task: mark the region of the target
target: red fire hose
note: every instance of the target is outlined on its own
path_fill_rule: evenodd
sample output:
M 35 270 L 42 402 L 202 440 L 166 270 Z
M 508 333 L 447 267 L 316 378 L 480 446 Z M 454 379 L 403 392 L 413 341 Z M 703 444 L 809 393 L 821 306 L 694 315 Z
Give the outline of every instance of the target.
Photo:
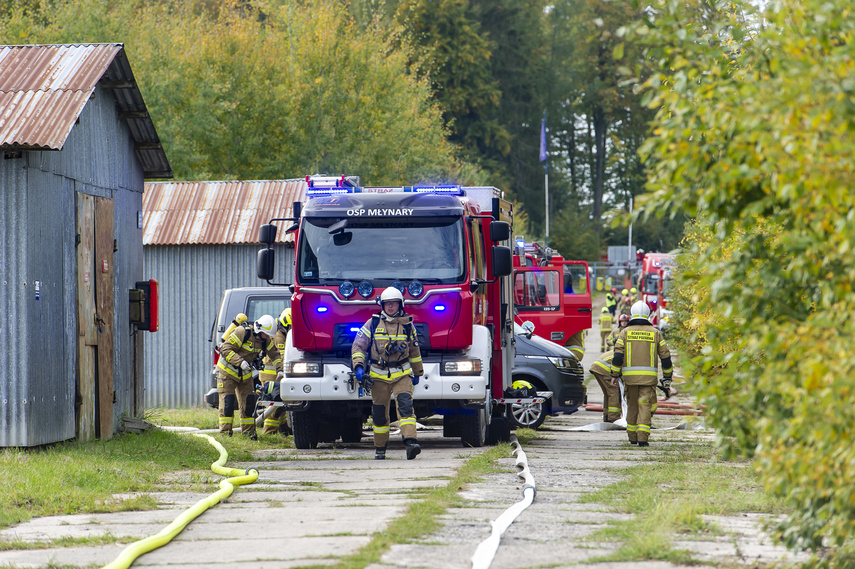
M 673 404 L 671 405 L 679 405 L 679 408 L 674 408 L 670 405 L 666 406 L 670 408 L 657 408 L 654 412 L 654 414 L 667 415 L 690 415 L 694 416 L 703 415 L 703 410 L 693 408 L 687 405 Z M 586 404 L 584 408 L 588 411 L 597 412 L 602 412 L 603 410 L 602 405 L 598 404 Z M 664 405 L 660 402 L 657 406 L 661 407 Z

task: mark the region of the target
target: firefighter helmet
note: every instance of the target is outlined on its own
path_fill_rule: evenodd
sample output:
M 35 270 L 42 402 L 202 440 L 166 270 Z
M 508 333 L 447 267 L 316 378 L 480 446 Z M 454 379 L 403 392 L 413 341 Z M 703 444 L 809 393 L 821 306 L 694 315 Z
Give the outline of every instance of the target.
M 648 319 L 650 314 L 650 309 L 646 302 L 642 301 L 637 301 L 632 305 L 631 310 L 631 319 L 641 318 Z
M 629 315 L 623 314 L 621 314 L 619 318 L 619 326 L 623 326 L 627 325 L 630 319 Z
M 607 313 L 609 312 L 608 308 L 604 307 L 603 308 L 601 312 L 603 313 Z
M 628 295 L 629 293 L 628 289 L 623 289 L 621 292 L 622 295 Z
M 635 295 L 637 293 L 637 289 L 634 287 L 630 289 L 630 293 L 633 295 Z
M 272 316 L 265 314 L 260 317 L 254 322 L 253 329 L 254 333 L 257 334 L 263 333 L 271 337 L 276 333 L 276 324 Z
M 389 286 L 383 291 L 378 301 L 382 310 L 384 302 L 390 302 L 395 301 L 399 302 L 399 310 L 392 316 L 398 316 L 403 314 L 404 299 L 401 291 L 394 287 Z
M 280 326 L 284 328 L 288 328 L 292 326 L 291 313 L 291 309 L 290 307 L 283 310 L 279 317 L 278 322 Z

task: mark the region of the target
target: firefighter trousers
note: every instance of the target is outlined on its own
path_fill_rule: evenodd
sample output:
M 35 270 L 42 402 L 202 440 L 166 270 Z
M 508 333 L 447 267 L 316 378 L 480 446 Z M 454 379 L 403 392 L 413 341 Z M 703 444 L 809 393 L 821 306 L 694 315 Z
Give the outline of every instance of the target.
M 372 400 L 372 415 L 374 442 L 375 447 L 385 447 L 388 443 L 390 431 L 390 415 L 389 410 L 391 397 L 394 393 L 396 400 L 396 407 L 400 431 L 403 439 L 416 439 L 416 419 L 414 414 L 412 400 L 413 388 L 411 375 L 406 375 L 391 381 L 375 379 L 371 388 Z
M 283 434 L 287 432 L 287 424 L 286 413 L 283 407 L 276 407 L 275 410 L 264 418 L 262 430 L 262 434 L 276 434 L 282 432 Z M 275 381 L 275 375 L 272 375 L 274 379 L 270 380 L 263 378 L 263 386 L 262 393 L 266 393 L 269 381 Z
M 256 431 L 254 415 L 255 411 L 255 395 L 252 377 L 248 377 L 240 382 L 230 376 L 225 376 L 221 373 L 218 378 L 219 412 L 219 433 L 229 434 L 235 425 L 240 425 L 242 434 L 254 435 Z M 247 400 L 252 396 L 251 406 L 247 406 Z M 239 411 L 239 417 L 235 419 L 235 411 Z
M 601 330 L 600 334 L 601 336 L 601 349 L 600 347 L 601 352 L 606 352 L 607 350 L 607 344 L 606 340 L 609 336 L 611 334 L 611 330 Z
M 596 372 L 592 371 L 592 374 L 599 385 L 603 393 L 603 422 L 614 422 L 621 418 L 621 405 L 619 387 L 611 385 L 611 378 L 610 374 Z
M 641 385 L 625 385 L 625 396 L 627 404 L 627 433 L 630 442 L 648 442 L 651 428 L 651 419 L 657 403 L 655 386 Z

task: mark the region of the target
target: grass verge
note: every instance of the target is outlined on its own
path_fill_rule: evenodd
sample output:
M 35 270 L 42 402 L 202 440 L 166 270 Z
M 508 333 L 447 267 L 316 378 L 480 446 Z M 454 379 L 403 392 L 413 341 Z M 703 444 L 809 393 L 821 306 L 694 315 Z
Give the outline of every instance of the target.
M 764 492 L 757 476 L 748 461 L 720 461 L 713 447 L 694 444 L 688 445 L 663 446 L 658 460 L 619 470 L 624 479 L 582 498 L 581 502 L 608 504 L 613 511 L 634 515 L 631 520 L 613 521 L 590 537 L 592 541 L 618 542 L 622 545 L 615 553 L 589 561 L 622 561 L 661 560 L 681 564 L 702 564 L 687 551 L 671 548 L 675 539 L 690 540 L 699 536 L 719 535 L 724 533 L 722 529 L 703 519 L 704 514 L 722 516 L 747 512 L 778 514 L 785 512 L 782 504 Z

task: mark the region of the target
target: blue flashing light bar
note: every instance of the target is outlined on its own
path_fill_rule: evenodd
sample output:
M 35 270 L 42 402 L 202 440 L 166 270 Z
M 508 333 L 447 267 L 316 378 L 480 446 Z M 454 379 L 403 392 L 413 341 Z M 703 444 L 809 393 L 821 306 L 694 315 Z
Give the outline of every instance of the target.
M 446 310 L 446 306 L 442 305 L 435 305 L 434 308 L 435 311 L 441 312 Z
M 409 191 L 416 193 L 444 194 L 462 196 L 465 194 L 461 186 L 457 185 L 435 185 L 433 186 L 412 186 Z
M 339 194 L 352 193 L 356 193 L 360 191 L 358 184 L 358 178 L 349 178 L 345 175 L 339 176 L 310 176 L 306 175 L 307 191 L 307 196 L 318 196 Z
M 317 308 L 317 312 L 322 313 L 328 312 L 329 308 L 325 306 L 320 306 L 318 307 Z

